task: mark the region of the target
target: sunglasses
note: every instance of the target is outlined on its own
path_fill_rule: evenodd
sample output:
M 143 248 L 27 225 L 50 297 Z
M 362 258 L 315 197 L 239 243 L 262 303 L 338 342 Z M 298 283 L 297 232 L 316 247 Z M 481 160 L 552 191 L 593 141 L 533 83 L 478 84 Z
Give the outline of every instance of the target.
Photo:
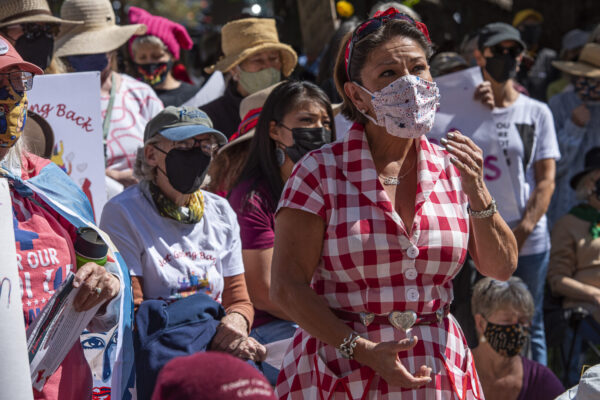
M 21 25 L 23 31 L 23 35 L 28 39 L 33 39 L 43 35 L 50 37 L 55 37 L 58 35 L 60 28 L 58 24 L 43 24 L 29 23 L 25 23 Z
M 394 20 L 401 20 L 406 21 L 415 26 L 417 26 L 416 20 L 407 15 L 399 12 L 394 9 L 388 9 L 387 11 L 368 20 L 359 25 L 353 32 L 350 40 L 347 45 L 345 54 L 346 66 L 346 71 L 348 79 L 350 79 L 350 65 L 352 57 L 352 52 L 355 44 L 370 34 L 376 31 L 383 25 L 389 21 Z M 424 35 L 428 38 L 427 34 Z
M 520 55 L 522 51 L 521 47 L 516 45 L 514 46 L 507 47 L 503 47 L 500 43 L 496 45 L 491 47 L 490 49 L 493 55 L 498 56 L 500 56 L 505 54 L 509 54 L 511 58 L 516 58 Z
M 34 74 L 30 72 L 22 71 L 14 71 L 12 72 L 4 73 L 0 73 L 0 77 L 4 80 L 8 80 L 15 92 L 22 93 L 22 92 L 31 90 L 33 83 L 33 78 Z

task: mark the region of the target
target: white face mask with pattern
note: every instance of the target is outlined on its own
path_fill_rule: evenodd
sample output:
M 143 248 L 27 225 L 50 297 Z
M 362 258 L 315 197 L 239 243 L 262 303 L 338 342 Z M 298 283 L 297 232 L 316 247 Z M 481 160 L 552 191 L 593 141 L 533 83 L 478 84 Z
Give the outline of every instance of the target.
M 354 81 L 359 87 L 372 96 L 371 102 L 376 119 L 361 111 L 365 117 L 375 124 L 386 128 L 387 133 L 393 136 L 410 139 L 419 137 L 429 132 L 433 125 L 436 112 L 439 106 L 440 95 L 436 83 L 427 81 L 413 75 L 406 75 L 399 78 L 374 94 Z

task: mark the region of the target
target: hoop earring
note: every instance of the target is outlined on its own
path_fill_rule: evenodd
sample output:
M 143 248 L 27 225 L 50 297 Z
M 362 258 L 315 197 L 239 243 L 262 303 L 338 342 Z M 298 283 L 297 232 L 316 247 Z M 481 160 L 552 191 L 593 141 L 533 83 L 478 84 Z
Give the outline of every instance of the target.
M 281 167 L 285 162 L 285 155 L 284 151 L 280 148 L 278 146 L 275 150 L 275 155 L 278 166 Z

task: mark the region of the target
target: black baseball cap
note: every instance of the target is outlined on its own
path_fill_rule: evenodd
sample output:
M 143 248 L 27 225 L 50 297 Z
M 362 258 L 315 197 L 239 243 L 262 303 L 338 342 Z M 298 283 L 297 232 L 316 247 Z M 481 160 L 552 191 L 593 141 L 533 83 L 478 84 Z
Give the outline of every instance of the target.
M 495 22 L 486 25 L 480 29 L 478 37 L 478 46 L 480 50 L 482 50 L 487 47 L 491 47 L 506 40 L 511 40 L 517 42 L 524 51 L 527 47 L 521 38 L 520 31 L 508 24 L 500 22 Z

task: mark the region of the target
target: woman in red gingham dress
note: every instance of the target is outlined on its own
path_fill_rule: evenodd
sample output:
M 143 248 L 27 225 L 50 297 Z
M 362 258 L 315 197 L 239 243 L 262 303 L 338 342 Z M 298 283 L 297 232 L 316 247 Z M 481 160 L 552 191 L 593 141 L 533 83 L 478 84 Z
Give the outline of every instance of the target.
M 300 326 L 285 357 L 275 392 L 282 399 L 483 399 L 473 360 L 459 325 L 448 311 L 452 298 L 452 278 L 459 272 L 468 249 L 482 274 L 506 281 L 516 268 L 517 248 L 514 236 L 495 209 L 495 205 L 482 180 L 482 151 L 458 131 L 449 132 L 443 149 L 431 144 L 424 135 L 431 127 L 437 101 L 437 89 L 432 81 L 426 59 L 431 51 L 425 26 L 391 9 L 360 25 L 349 38 L 336 64 L 336 82 L 344 98 L 343 113 L 356 122 L 343 141 L 327 145 L 302 159 L 287 182 L 277 213 L 271 287 L 271 296 Z M 417 316 L 409 338 L 396 317 L 407 318 Z

